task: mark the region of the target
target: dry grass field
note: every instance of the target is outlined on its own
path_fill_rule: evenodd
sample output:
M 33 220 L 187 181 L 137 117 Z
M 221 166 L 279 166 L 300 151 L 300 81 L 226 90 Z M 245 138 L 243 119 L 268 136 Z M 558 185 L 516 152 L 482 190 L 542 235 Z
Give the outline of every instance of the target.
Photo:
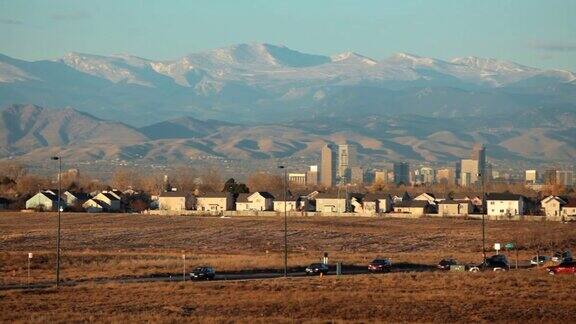
M 265 218 L 223 218 L 116 214 L 64 214 L 62 220 L 62 278 L 76 279 L 182 273 L 182 252 L 186 253 L 188 266 L 210 264 L 220 271 L 235 271 L 247 269 L 278 269 L 282 267 L 283 221 L 281 217 Z M 349 264 L 364 265 L 376 256 L 391 257 L 394 263 L 405 262 L 417 264 L 436 264 L 443 256 L 453 256 L 464 262 L 479 262 L 481 258 L 481 222 L 476 220 L 438 219 L 317 218 L 289 218 L 289 266 L 304 266 L 319 259 L 327 251 L 332 262 L 339 261 Z M 27 252 L 34 253 L 31 273 L 33 282 L 54 280 L 56 218 L 55 214 L 41 214 L 0 213 L 0 283 L 25 283 L 27 279 Z M 518 241 L 521 259 L 525 260 L 535 255 L 537 244 L 550 251 L 576 247 L 576 224 L 563 224 L 552 222 L 487 222 L 487 243 Z
M 351 321 L 360 322 L 374 321 L 383 322 L 527 322 L 559 322 L 568 323 L 576 321 L 576 300 L 574 296 L 576 281 L 572 276 L 554 277 L 533 272 L 512 272 L 508 273 L 396 273 L 381 275 L 363 275 L 343 277 L 301 278 L 224 282 L 193 283 L 99 284 L 90 284 L 56 290 L 12 291 L 0 292 L 0 320 L 7 322 L 40 322 L 44 323 L 89 321 L 94 322 L 228 322 L 232 320 L 246 323 Z
M 550 277 L 542 271 L 522 270 L 505 274 L 431 273 L 396 273 L 385 275 L 361 275 L 338 278 L 301 278 L 192 284 L 184 283 L 97 284 L 88 282 L 60 290 L 8 291 L 0 292 L 1 321 L 32 321 L 43 322 L 81 320 L 139 321 L 144 320 L 162 321 L 221 320 L 232 317 L 241 318 L 247 322 L 277 320 L 320 320 L 459 321 L 479 320 L 492 321 L 526 320 L 574 321 L 576 304 L 573 294 L 576 284 L 575 277 Z M 62 220 L 62 279 L 81 281 L 96 278 L 177 274 L 182 272 L 182 251 L 187 255 L 187 267 L 209 264 L 221 272 L 251 269 L 278 269 L 282 268 L 283 222 L 282 217 L 260 218 L 224 218 L 114 214 L 64 214 Z M 331 261 L 364 266 L 374 257 L 391 257 L 393 262 L 434 265 L 444 256 L 453 256 L 464 262 L 478 262 L 482 259 L 481 222 L 476 220 L 449 219 L 305 218 L 289 218 L 289 263 L 291 267 L 304 266 L 319 259 L 327 251 Z M 0 213 L 0 285 L 27 282 L 26 256 L 28 252 L 34 253 L 31 270 L 32 282 L 54 281 L 56 214 Z M 524 261 L 534 256 L 538 247 L 547 255 L 557 250 L 576 248 L 576 223 L 491 221 L 487 225 L 487 246 L 497 242 L 517 242 L 520 259 Z M 509 252 L 512 262 L 516 254 Z

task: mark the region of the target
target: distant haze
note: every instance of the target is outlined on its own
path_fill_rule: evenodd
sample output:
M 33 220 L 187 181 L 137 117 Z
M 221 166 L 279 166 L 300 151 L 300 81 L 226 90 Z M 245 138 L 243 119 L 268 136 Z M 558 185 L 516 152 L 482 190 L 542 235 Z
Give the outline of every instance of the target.
M 123 0 L 78 1 L 74 0 L 0 1 L 0 53 L 29 60 L 56 58 L 73 51 L 106 55 L 117 53 L 129 53 L 158 60 L 173 59 L 187 54 L 236 43 L 267 42 L 282 44 L 305 51 L 327 55 L 352 50 L 377 59 L 385 58 L 396 52 L 406 52 L 446 59 L 474 55 L 484 57 L 495 57 L 537 67 L 576 70 L 575 18 L 576 2 L 571 0 L 540 1 L 536 0 L 483 1 L 471 0 L 445 1 L 365 0 L 360 2 L 349 0 L 258 0 L 244 1 L 198 0 L 151 1 Z

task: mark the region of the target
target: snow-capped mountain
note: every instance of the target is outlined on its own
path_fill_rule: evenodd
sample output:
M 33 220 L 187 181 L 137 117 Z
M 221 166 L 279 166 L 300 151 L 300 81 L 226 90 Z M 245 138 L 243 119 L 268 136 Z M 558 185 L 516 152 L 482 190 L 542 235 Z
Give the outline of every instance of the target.
M 469 57 L 457 58 L 447 61 L 405 53 L 399 53 L 379 61 L 353 52 L 346 52 L 330 56 L 307 54 L 281 46 L 272 45 L 265 44 L 240 44 L 193 54 L 171 61 L 154 61 L 128 55 L 103 56 L 74 53 L 66 54 L 60 61 L 77 70 L 116 83 L 120 82 L 150 87 L 157 86 L 163 76 L 170 78 L 175 84 L 186 87 L 198 88 L 198 84 L 217 83 L 232 81 L 248 82 L 252 84 L 306 80 L 320 82 L 324 85 L 335 82 L 336 84 L 383 80 L 390 81 L 405 81 L 426 80 L 431 81 L 435 78 L 451 77 L 481 86 L 498 87 L 542 74 L 547 75 L 554 74 L 560 83 L 574 81 L 574 73 L 567 71 L 545 71 L 511 62 L 489 58 Z M 8 64 L 2 63 L 0 67 L 0 80 L 7 83 L 34 77 Z
M 72 106 L 99 116 L 121 120 L 128 119 L 131 123 L 140 125 L 155 121 L 158 112 L 171 118 L 193 113 L 202 118 L 222 118 L 230 120 L 271 121 L 292 118 L 303 111 L 317 112 L 330 104 L 335 112 L 345 104 L 349 106 L 343 111 L 350 111 L 358 106 L 370 113 L 381 114 L 400 111 L 388 108 L 387 104 L 419 112 L 420 102 L 434 98 L 434 102 L 423 105 L 433 114 L 467 115 L 471 112 L 506 111 L 528 105 L 546 106 L 546 100 L 554 99 L 555 105 L 574 106 L 576 76 L 570 71 L 537 69 L 512 62 L 488 58 L 468 57 L 445 60 L 404 53 L 400 53 L 378 60 L 351 51 L 330 56 L 303 53 L 284 46 L 257 43 L 242 44 L 190 54 L 175 60 L 157 61 L 130 55 L 105 56 L 75 53 L 70 53 L 57 60 L 29 62 L 0 55 L 0 105 L 19 103 L 38 104 L 44 106 Z M 519 95 L 536 94 L 545 102 L 526 100 Z

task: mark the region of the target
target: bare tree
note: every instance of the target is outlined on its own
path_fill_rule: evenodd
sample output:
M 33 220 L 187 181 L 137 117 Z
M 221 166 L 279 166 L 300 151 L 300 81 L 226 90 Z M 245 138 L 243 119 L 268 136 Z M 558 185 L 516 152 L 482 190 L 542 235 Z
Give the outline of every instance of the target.
M 18 194 L 23 195 L 27 195 L 36 193 L 40 190 L 48 188 L 52 183 L 47 179 L 39 176 L 33 175 L 25 175 L 20 177 L 16 184 L 15 188 Z
M 6 177 L 15 181 L 16 182 L 22 177 L 28 174 L 26 167 L 19 163 L 10 161 L 5 161 L 7 162 L 0 162 L 0 178 L 5 177 Z
M 219 170 L 215 168 L 211 167 L 204 171 L 201 176 L 201 190 L 206 192 L 211 191 L 215 192 L 220 191 L 224 184 L 224 181 Z
M 176 188 L 180 191 L 193 192 L 198 186 L 199 181 L 198 172 L 193 167 L 187 166 L 179 166 L 173 171 L 169 173 L 168 180 L 171 187 Z
M 117 168 L 112 176 L 111 184 L 114 189 L 124 190 L 135 187 L 135 182 L 139 177 L 137 173 L 133 169 L 121 168 Z
M 247 183 L 246 183 L 252 192 L 259 191 L 282 191 L 283 185 L 283 180 L 281 176 L 268 173 L 264 172 L 256 172 L 249 175 Z

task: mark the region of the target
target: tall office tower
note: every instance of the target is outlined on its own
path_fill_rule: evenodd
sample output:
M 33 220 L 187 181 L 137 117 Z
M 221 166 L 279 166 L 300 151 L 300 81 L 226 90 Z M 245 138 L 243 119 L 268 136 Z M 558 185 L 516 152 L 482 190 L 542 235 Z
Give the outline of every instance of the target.
M 351 183 L 356 185 L 360 185 L 364 183 L 364 172 L 363 168 L 355 166 L 350 168 L 351 179 Z
M 444 183 L 452 185 L 455 184 L 455 176 L 454 169 L 452 168 L 443 168 L 445 169 L 441 169 L 437 170 L 436 177 L 436 181 L 439 183 Z
M 435 182 L 435 174 L 434 169 L 433 169 L 429 167 L 422 167 L 420 170 L 421 182 L 425 184 L 431 184 Z
M 461 161 L 456 161 L 458 162 L 455 162 L 454 166 L 455 184 L 460 184 L 461 182 L 461 178 L 460 180 L 461 174 Z
M 398 162 L 400 163 L 395 163 L 393 164 L 394 174 L 394 182 L 395 184 L 399 184 L 410 185 L 410 175 L 409 164 L 406 162 Z
M 342 144 L 338 146 L 338 160 L 337 177 L 341 179 L 345 179 L 349 180 L 350 176 L 351 168 L 357 166 L 357 150 L 355 145 L 349 144 Z
M 471 155 L 470 159 L 478 161 L 478 173 L 480 174 L 480 178 L 477 180 L 483 181 L 487 181 L 492 176 L 487 174 L 488 170 L 487 171 L 486 154 L 486 147 L 482 144 L 475 144 L 472 149 Z
M 322 148 L 321 153 L 320 178 L 320 184 L 325 187 L 329 188 L 335 185 L 336 167 L 336 154 L 334 149 L 332 145 L 327 144 Z
M 318 166 L 316 165 L 311 165 L 309 171 L 306 172 L 306 185 L 309 186 L 314 186 L 318 185 Z
M 537 182 L 538 176 L 537 170 L 526 170 L 525 173 L 525 182 L 527 183 L 531 183 L 533 184 Z
M 461 162 L 461 168 L 460 185 L 464 187 L 474 185 L 479 180 L 478 178 L 479 168 L 479 164 L 478 160 L 468 159 L 462 159 Z
M 556 172 L 556 183 L 565 186 L 571 186 L 574 184 L 573 177 L 573 171 L 563 171 L 559 170 L 557 171 Z

